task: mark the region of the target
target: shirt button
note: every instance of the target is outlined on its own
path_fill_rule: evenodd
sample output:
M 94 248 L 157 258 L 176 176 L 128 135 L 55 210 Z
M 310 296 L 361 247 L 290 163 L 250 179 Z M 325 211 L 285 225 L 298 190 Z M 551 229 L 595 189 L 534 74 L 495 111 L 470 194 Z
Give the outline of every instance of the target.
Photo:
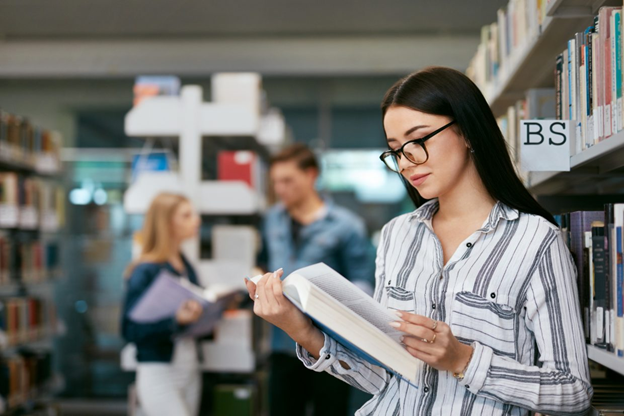
M 327 354 L 325 358 L 328 360 L 332 357 L 331 356 L 330 354 Z
M 432 304 L 432 309 L 436 309 L 436 304 Z
M 490 296 L 492 299 L 496 298 L 496 295 L 493 291 L 490 295 Z
M 468 385 L 464 386 L 467 388 L 465 389 L 470 389 L 470 386 Z
M 391 280 L 389 280 L 388 283 L 389 286 L 391 284 Z
M 428 387 L 424 387 L 423 391 L 426 393 L 430 392 L 429 391 L 429 388 Z
M 469 243 L 466 244 L 467 247 L 470 248 L 474 245 L 473 244 L 469 242 Z

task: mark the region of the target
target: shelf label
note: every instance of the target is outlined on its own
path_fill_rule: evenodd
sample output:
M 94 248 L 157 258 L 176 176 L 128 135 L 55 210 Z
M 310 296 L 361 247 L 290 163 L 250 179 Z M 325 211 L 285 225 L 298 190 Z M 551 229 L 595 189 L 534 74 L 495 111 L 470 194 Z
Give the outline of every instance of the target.
M 570 145 L 573 141 L 571 135 L 574 134 L 571 128 L 571 122 L 562 120 L 521 120 L 520 124 L 521 142 L 521 160 L 522 170 L 529 172 L 534 171 L 570 171 Z

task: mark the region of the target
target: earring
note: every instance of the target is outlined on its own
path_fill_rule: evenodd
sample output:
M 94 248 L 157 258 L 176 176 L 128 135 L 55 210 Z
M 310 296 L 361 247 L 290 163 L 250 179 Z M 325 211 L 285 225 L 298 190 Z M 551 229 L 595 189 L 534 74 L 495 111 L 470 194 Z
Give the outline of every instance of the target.
M 474 148 L 469 147 L 469 149 L 471 153 L 475 153 L 475 152 Z

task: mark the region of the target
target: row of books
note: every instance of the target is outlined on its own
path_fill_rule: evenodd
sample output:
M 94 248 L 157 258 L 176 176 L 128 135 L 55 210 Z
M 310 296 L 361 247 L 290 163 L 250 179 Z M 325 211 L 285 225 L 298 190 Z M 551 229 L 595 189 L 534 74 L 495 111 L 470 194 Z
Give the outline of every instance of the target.
M 582 32 L 576 33 L 574 37 L 568 41 L 568 47 L 556 59 L 555 76 L 557 119 L 575 120 L 576 142 L 571 153 L 578 153 L 615 134 L 624 128 L 624 117 L 622 103 L 622 7 L 602 7 L 594 20 L 594 24 Z
M 51 352 L 22 350 L 18 353 L 0 360 L 0 401 L 3 401 L 8 409 L 15 408 L 27 401 L 34 398 L 44 390 L 47 383 L 51 380 L 52 372 L 52 359 Z
M 30 240 L 22 241 L 9 234 L 0 232 L 0 288 L 4 285 L 20 282 L 26 284 L 37 283 L 58 277 L 60 273 L 60 246 L 58 241 L 50 239 L 45 241 L 37 240 Z
M 27 296 L 25 297 L 14 297 L 0 298 L 0 335 L 3 335 L 0 340 L 6 344 L 5 347 L 11 347 L 22 344 L 39 340 L 51 335 L 56 325 L 56 310 L 54 305 L 50 300 L 37 298 Z
M 58 184 L 52 181 L 20 175 L 14 172 L 2 172 L 0 176 L 0 228 L 14 228 L 33 229 L 40 228 L 47 231 L 55 231 L 64 224 L 65 196 L 62 187 Z
M 0 110 L 0 159 L 6 161 L 17 163 L 43 173 L 56 173 L 61 170 L 60 153 L 62 141 L 59 133 L 42 129 L 32 124 L 25 118 Z
M 582 319 L 587 343 L 614 353 L 624 358 L 624 292 L 623 287 L 624 277 L 623 250 L 624 204 L 606 204 L 604 211 L 579 211 L 566 214 L 557 217 L 574 258 L 578 273 L 578 284 Z
M 539 36 L 543 24 L 546 18 L 546 10 L 547 4 L 546 0 L 511 0 L 506 7 L 498 10 L 497 21 L 482 28 L 480 45 L 467 70 L 467 75 L 484 91 L 489 90 L 498 83 L 500 77 L 504 75 L 507 70 L 515 65 L 516 56 L 519 56 L 530 43 Z

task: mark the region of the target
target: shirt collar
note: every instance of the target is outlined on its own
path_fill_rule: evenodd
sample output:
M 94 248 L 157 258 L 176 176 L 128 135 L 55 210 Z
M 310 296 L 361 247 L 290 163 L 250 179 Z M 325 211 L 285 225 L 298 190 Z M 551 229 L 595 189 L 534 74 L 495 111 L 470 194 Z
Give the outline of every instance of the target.
M 494 229 L 498 224 L 501 219 L 511 221 L 519 218 L 519 211 L 506 205 L 500 201 L 497 201 L 483 226 L 478 231 L 486 233 Z M 409 215 L 410 220 L 415 219 L 421 222 L 430 222 L 439 208 L 439 200 L 436 198 L 426 202 Z

